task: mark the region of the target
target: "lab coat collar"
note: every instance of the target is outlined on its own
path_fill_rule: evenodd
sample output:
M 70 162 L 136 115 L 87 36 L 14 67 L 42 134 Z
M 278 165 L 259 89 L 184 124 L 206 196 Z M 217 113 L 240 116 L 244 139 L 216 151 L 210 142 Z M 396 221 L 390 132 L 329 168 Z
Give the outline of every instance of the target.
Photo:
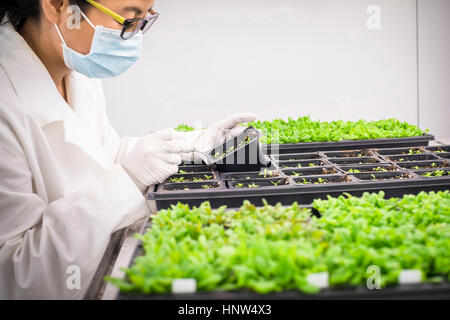
M 89 135 L 90 131 L 86 124 L 76 113 L 77 108 L 88 109 L 92 106 L 80 106 L 84 104 L 93 104 L 97 100 L 92 98 L 95 93 L 89 85 L 90 80 L 79 74 L 73 72 L 65 79 L 68 96 L 73 102 L 73 109 L 61 96 L 47 70 L 40 60 L 22 37 L 10 25 L 0 27 L 0 65 L 4 68 L 14 90 L 21 104 L 30 112 L 37 123 L 42 127 L 56 121 L 63 121 L 65 141 L 79 146 L 105 169 L 112 168 L 112 158 L 98 142 Z M 92 112 L 96 111 L 95 105 L 91 107 Z

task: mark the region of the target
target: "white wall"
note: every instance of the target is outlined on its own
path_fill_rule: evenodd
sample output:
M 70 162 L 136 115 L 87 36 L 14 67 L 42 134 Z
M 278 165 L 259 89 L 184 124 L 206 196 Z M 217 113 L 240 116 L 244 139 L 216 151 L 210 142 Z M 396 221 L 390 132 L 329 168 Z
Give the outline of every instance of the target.
M 155 3 L 160 13 L 160 18 L 145 38 L 145 52 L 141 60 L 129 71 L 119 78 L 104 80 L 110 119 L 122 135 L 141 135 L 149 131 L 183 123 L 192 123 L 201 119 L 205 125 L 236 112 L 251 111 L 258 113 L 262 119 L 306 115 L 325 120 L 339 119 L 354 120 L 361 118 L 374 119 L 394 117 L 417 124 L 416 0 L 275 0 L 234 0 L 222 1 L 200 0 L 160 0 Z M 369 30 L 366 25 L 368 6 L 374 4 L 381 7 L 381 30 Z
M 450 26 L 450 0 L 419 0 L 419 17 L 418 21 L 419 29 L 419 89 L 420 125 L 423 128 L 430 128 L 433 133 L 438 137 L 450 137 Z

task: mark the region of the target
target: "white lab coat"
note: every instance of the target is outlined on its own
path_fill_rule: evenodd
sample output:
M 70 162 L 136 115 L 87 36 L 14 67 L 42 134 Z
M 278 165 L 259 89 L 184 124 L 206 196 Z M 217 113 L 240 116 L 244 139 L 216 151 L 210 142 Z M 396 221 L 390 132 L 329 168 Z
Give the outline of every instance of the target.
M 111 233 L 134 222 L 150 213 L 145 198 L 118 163 L 134 144 L 134 138 L 120 139 L 106 117 L 101 81 L 86 78 L 74 71 L 66 80 L 69 104 L 61 97 L 45 67 L 19 34 L 9 27 L 0 27 L 0 298 L 76 299 L 83 298 L 108 243 Z M 80 272 L 80 289 L 76 289 L 78 267 Z

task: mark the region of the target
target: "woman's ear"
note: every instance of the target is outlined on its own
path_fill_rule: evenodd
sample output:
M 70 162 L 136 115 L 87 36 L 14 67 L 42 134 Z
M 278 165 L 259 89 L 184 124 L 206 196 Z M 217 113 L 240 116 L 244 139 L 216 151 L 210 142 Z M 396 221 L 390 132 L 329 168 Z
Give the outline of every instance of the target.
M 65 13 L 70 4 L 68 0 L 41 0 L 41 8 L 43 16 L 47 18 L 51 23 L 55 23 L 58 24 L 65 15 Z

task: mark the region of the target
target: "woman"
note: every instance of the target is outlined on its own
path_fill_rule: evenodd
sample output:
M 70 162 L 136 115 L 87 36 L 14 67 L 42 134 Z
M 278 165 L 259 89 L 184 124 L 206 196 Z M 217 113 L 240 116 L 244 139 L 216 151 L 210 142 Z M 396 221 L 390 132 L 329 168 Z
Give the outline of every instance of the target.
M 140 138 L 120 138 L 107 119 L 100 78 L 116 76 L 127 70 L 141 54 L 142 37 L 159 15 L 152 9 L 154 0 L 1 0 L 0 6 L 0 154 L 0 298 L 83 298 L 112 233 L 147 215 L 149 211 L 143 194 L 148 186 L 159 183 L 177 172 L 182 159 L 200 161 L 204 152 L 241 132 L 243 127 L 237 125 L 255 119 L 254 114 L 239 114 L 217 123 L 207 129 L 188 133 L 178 133 L 171 129 L 156 132 Z M 79 270 L 80 286 L 71 284 L 68 278 L 74 275 L 74 270 Z

